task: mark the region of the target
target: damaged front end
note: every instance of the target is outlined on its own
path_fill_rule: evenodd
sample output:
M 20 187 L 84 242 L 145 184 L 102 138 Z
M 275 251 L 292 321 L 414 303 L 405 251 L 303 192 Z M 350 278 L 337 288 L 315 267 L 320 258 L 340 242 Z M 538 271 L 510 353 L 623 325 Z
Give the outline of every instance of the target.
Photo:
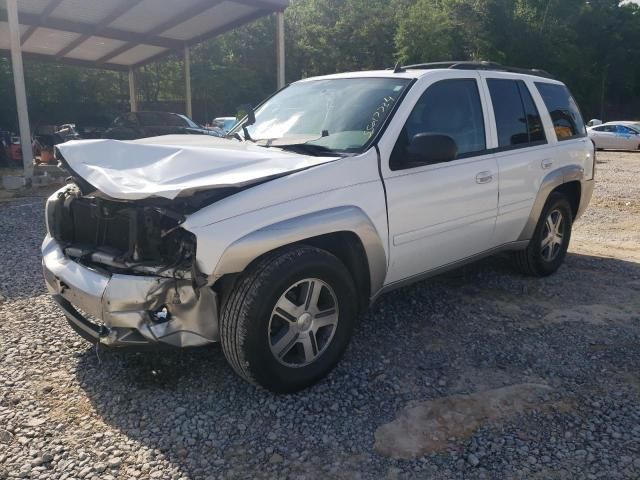
M 54 194 L 47 200 L 46 217 L 48 234 L 42 246 L 44 275 L 48 288 L 76 331 L 90 340 L 111 346 L 122 346 L 161 343 L 182 347 L 204 345 L 218 340 L 217 299 L 215 292 L 207 285 L 207 279 L 196 267 L 196 238 L 180 226 L 189 210 L 178 202 L 144 200 L 128 201 L 105 198 L 99 192 L 83 193 L 79 186 L 71 183 Z

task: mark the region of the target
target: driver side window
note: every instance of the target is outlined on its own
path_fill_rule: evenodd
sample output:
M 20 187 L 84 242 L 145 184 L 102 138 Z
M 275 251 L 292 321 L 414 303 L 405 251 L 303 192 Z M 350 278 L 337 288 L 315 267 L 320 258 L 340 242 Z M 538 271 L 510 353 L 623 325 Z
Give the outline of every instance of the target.
M 443 135 L 450 137 L 455 143 L 457 147 L 456 159 L 472 156 L 486 150 L 486 143 L 484 119 L 478 86 L 476 79 L 451 79 L 437 82 L 429 87 L 423 94 L 416 104 L 399 136 L 390 158 L 390 170 L 398 170 L 417 167 L 426 164 L 411 161 L 411 156 L 407 154 L 407 148 L 416 135 L 430 134 Z

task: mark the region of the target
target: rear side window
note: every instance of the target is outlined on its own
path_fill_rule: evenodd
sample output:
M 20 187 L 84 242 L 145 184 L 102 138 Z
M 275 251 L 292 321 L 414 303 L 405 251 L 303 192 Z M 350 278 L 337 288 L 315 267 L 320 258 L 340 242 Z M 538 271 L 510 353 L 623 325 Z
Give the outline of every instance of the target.
M 551 117 L 556 135 L 559 141 L 586 136 L 586 132 L 582 116 L 576 103 L 566 86 L 541 82 L 536 82 L 536 86 L 545 103 Z
M 493 105 L 500 149 L 521 148 L 545 142 L 545 137 L 539 113 L 524 82 L 520 80 L 498 79 L 488 79 L 487 81 Z
M 638 133 L 634 130 L 630 128 L 623 125 L 618 125 L 616 129 L 616 132 L 620 134 L 627 135 L 634 135 Z
M 168 114 L 162 116 L 163 125 L 170 126 L 182 127 L 189 126 L 187 121 L 183 118 L 178 115 L 172 114 Z

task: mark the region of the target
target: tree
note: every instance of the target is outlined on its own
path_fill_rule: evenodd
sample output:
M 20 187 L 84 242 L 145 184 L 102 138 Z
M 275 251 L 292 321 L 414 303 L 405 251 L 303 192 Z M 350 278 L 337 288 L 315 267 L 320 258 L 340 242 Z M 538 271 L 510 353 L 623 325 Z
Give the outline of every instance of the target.
M 392 67 L 398 59 L 403 63 L 455 60 L 492 60 L 511 66 L 545 69 L 570 86 L 586 117 L 640 117 L 640 13 L 637 4 L 621 4 L 618 0 L 293 0 L 286 12 L 287 81 L 334 72 Z M 276 90 L 275 43 L 275 19 L 270 15 L 198 46 L 192 50 L 192 82 L 195 119 L 204 122 L 216 116 L 234 114 L 238 105 L 246 103 L 257 104 Z M 25 65 L 29 107 L 33 124 L 107 120 L 128 107 L 127 81 L 123 74 L 26 61 Z M 137 70 L 140 100 L 146 105 L 183 111 L 184 79 L 182 59 L 176 55 Z M 0 57 L 0 128 L 16 129 L 17 123 L 10 61 Z

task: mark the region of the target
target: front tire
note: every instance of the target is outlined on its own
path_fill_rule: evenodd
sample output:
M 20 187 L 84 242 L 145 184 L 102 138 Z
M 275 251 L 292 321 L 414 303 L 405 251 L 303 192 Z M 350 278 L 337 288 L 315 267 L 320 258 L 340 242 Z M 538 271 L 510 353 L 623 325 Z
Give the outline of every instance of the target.
M 515 252 L 516 263 L 521 271 L 528 275 L 541 277 L 550 275 L 557 271 L 565 259 L 571 236 L 573 216 L 571 206 L 565 195 L 555 192 L 550 195 L 540 217 L 533 236 L 525 250 Z
M 224 306 L 220 321 L 221 345 L 226 358 L 236 372 L 244 379 L 278 393 L 295 392 L 313 384 L 328 374 L 340 360 L 350 340 L 357 313 L 356 291 L 352 277 L 342 262 L 329 252 L 309 246 L 292 246 L 272 253 L 257 262 L 241 275 Z

